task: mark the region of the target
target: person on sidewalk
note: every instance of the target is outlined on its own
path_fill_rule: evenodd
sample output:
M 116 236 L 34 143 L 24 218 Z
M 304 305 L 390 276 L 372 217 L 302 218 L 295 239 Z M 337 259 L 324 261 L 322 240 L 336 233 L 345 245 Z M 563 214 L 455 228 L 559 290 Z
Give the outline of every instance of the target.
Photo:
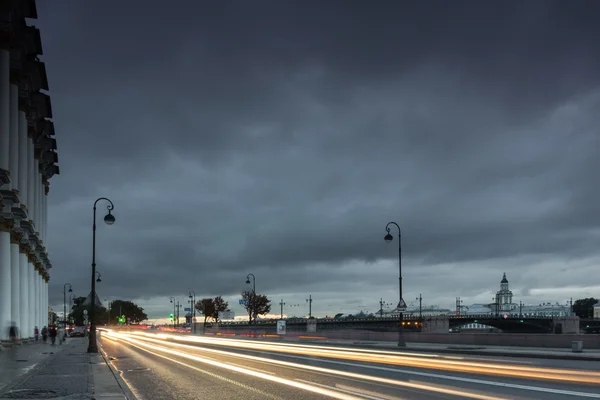
M 55 345 L 57 333 L 57 329 L 56 325 L 52 325 L 49 330 L 49 333 L 52 345 Z
M 12 320 L 9 330 L 9 336 L 13 346 L 17 345 L 19 342 L 18 333 L 18 329 L 15 322 L 13 321 Z
M 34 336 L 36 343 L 39 339 L 39 330 L 37 326 L 35 326 L 34 329 Z
M 48 334 L 48 330 L 46 326 L 44 326 L 41 331 L 43 342 L 45 343 L 47 342 Z
M 62 345 L 66 340 L 66 330 L 64 326 L 61 326 L 58 331 L 58 336 L 59 344 Z

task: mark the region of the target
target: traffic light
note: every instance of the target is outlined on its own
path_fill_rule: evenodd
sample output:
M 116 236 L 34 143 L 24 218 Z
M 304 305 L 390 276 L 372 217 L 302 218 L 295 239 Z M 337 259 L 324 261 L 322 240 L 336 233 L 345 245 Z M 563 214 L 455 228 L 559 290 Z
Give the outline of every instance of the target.
M 119 317 L 119 319 L 118 319 L 120 323 L 124 323 L 125 322 L 125 318 L 123 317 Z
M 174 314 L 172 313 L 170 313 L 170 317 L 171 323 L 174 319 Z

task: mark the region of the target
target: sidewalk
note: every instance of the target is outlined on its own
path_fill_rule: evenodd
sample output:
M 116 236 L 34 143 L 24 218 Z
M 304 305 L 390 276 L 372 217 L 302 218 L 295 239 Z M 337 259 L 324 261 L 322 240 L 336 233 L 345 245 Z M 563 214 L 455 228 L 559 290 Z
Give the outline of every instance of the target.
M 62 345 L 32 345 L 27 351 L 32 352 L 42 350 L 49 353 L 25 374 L 15 379 L 0 390 L 0 399 L 43 399 L 50 398 L 55 399 L 60 398 L 72 400 L 87 400 L 94 399 L 117 400 L 135 400 L 118 375 L 116 375 L 101 354 L 87 354 L 88 338 L 72 338 Z M 7 362 L 6 368 L 11 368 Z
M 41 342 L 33 342 L 19 346 L 14 347 L 10 346 L 3 347 L 0 353 L 0 393 L 9 384 L 30 371 L 35 368 L 56 350 L 49 345 L 45 345 Z

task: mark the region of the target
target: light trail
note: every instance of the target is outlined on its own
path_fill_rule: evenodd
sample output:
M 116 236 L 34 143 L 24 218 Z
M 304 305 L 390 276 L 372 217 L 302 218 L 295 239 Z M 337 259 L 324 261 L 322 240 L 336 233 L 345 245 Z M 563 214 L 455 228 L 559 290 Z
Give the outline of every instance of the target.
M 199 351 L 207 351 L 224 355 L 264 362 L 331 375 L 335 375 L 355 380 L 368 381 L 394 386 L 420 390 L 480 400 L 500 400 L 505 398 L 474 393 L 468 391 L 411 382 L 407 382 L 361 374 L 276 360 L 209 349 L 177 343 L 163 342 L 161 346 L 152 342 L 162 343 L 160 340 L 149 338 L 138 338 L 133 336 L 141 336 L 109 332 L 105 335 L 110 338 L 116 336 L 135 347 L 145 351 L 157 351 L 223 368 L 253 376 L 293 386 L 289 382 L 299 385 L 308 385 L 302 381 L 292 381 L 247 369 L 243 366 L 235 366 L 231 364 L 218 362 L 195 355 L 165 347 L 165 345 Z M 347 392 L 340 397 L 340 392 L 328 394 L 316 390 L 330 390 L 316 386 L 308 388 L 297 386 L 296 387 L 337 398 L 344 399 L 363 399 L 370 395 L 356 393 L 359 397 L 351 397 Z
M 179 342 L 200 343 L 240 348 L 254 351 L 259 350 L 318 357 L 323 357 L 364 362 L 449 371 L 455 372 L 545 380 L 549 381 L 600 384 L 600 372 L 536 367 L 505 364 L 495 364 L 487 362 L 471 362 L 432 358 L 428 354 L 426 358 L 400 356 L 395 353 L 366 349 L 335 348 L 323 346 L 294 345 L 288 344 L 243 341 L 228 339 L 213 340 L 200 337 L 191 337 L 160 334 L 160 339 L 173 340 Z M 147 340 L 161 343 L 165 340 L 157 340 L 158 335 L 138 331 L 125 334 L 128 335 L 142 337 Z M 231 356 L 240 357 L 239 353 L 230 353 L 204 347 L 192 346 L 205 352 L 215 352 Z

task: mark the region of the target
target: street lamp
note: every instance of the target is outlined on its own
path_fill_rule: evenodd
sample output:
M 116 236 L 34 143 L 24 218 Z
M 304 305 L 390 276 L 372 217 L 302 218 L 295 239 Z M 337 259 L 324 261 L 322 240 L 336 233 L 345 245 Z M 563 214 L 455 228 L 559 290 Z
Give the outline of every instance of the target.
M 250 310 L 251 308 L 251 315 L 254 319 L 256 317 L 254 316 L 255 310 L 255 302 L 256 292 L 255 288 L 256 288 L 255 282 L 255 278 L 254 274 L 251 273 L 247 275 L 246 284 L 250 284 L 250 277 L 252 277 L 253 289 L 253 293 L 251 301 Z
M 177 311 L 177 312 L 176 316 L 177 326 L 179 325 L 179 321 L 180 309 L 182 307 L 182 303 L 181 305 L 178 299 L 176 307 Z
M 114 208 L 114 206 L 111 200 L 107 198 L 101 197 L 94 202 L 93 211 L 93 225 L 92 229 L 93 233 L 92 254 L 92 268 L 91 291 L 90 323 L 89 342 L 87 353 L 98 353 L 98 347 L 96 339 L 95 303 L 96 293 L 96 263 L 95 259 L 96 245 L 96 205 L 100 200 L 104 200 L 108 202 L 107 208 L 108 212 L 103 221 L 108 225 L 114 224 L 115 218 L 111 212 Z
M 96 281 L 98 283 L 102 282 L 101 278 L 101 274 L 100 273 L 96 271 L 97 278 Z
M 190 303 L 192 303 L 191 310 L 191 333 L 196 333 L 195 320 L 195 311 L 196 295 L 194 291 L 190 291 L 189 294 Z
M 418 298 L 415 299 L 419 301 L 419 319 L 422 320 L 422 295 L 420 294 Z
M 63 320 L 65 323 L 65 325 L 67 320 L 66 307 L 66 288 L 68 285 L 69 289 L 68 292 L 70 293 L 74 292 L 72 290 L 72 286 L 70 283 L 66 283 L 63 288 Z
M 399 317 L 399 326 L 398 347 L 405 347 L 406 345 L 404 340 L 403 319 L 402 305 L 403 307 L 402 282 L 402 277 L 401 236 L 401 230 L 398 224 L 394 222 L 389 222 L 386 226 L 386 230 L 387 234 L 385 235 L 384 240 L 389 243 L 393 241 L 393 237 L 390 233 L 390 225 L 393 225 L 397 227 L 398 231 L 399 266 L 399 298 L 398 309 L 400 310 Z
M 174 297 L 170 297 L 170 303 L 174 304 L 173 305 L 173 329 L 175 329 L 175 322 L 176 310 L 175 312 L 176 304 L 176 299 Z

